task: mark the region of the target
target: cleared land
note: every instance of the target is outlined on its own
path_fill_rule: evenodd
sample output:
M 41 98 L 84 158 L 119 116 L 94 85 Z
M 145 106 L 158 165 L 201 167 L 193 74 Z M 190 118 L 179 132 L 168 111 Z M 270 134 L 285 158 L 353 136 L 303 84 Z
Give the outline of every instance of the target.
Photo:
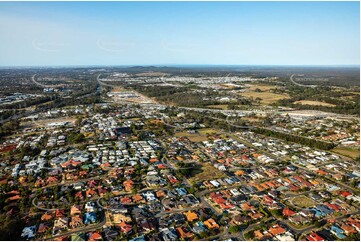
M 260 98 L 261 100 L 261 104 L 267 104 L 265 105 L 271 104 L 277 101 L 283 99 L 288 98 L 290 97 L 286 94 L 278 94 L 270 92 L 261 92 L 251 91 L 247 91 L 239 94 L 242 94 L 240 95 L 249 98 L 254 98 L 252 99 Z
M 307 105 L 320 106 L 335 107 L 336 105 L 324 102 L 317 101 L 305 100 L 302 100 L 294 102 L 296 104 Z
M 196 133 L 192 134 L 194 133 L 189 133 L 186 131 L 182 131 L 184 132 L 179 132 L 175 133 L 175 136 L 178 137 L 187 137 L 190 141 L 195 142 L 200 142 L 205 141 L 207 140 L 207 136 Z
M 355 148 L 343 147 L 338 147 L 331 150 L 331 151 L 341 155 L 343 155 L 354 159 L 360 157 L 360 150 Z
M 238 87 L 239 87 L 241 86 L 231 83 L 227 83 L 229 84 L 219 84 L 218 86 L 222 88 L 230 89 L 234 89 Z
M 204 181 L 205 180 L 214 179 L 225 178 L 226 176 L 225 174 L 217 169 L 209 163 L 201 163 L 201 168 L 195 169 L 192 170 L 191 178 L 189 179 L 191 183 L 196 182 Z
M 94 132 L 87 132 L 83 133 L 86 138 L 90 138 L 94 137 Z
M 289 201 L 294 205 L 298 207 L 305 208 L 306 208 L 314 206 L 315 204 L 313 200 L 303 195 L 296 197 Z
M 112 92 L 121 92 L 126 91 L 122 86 L 112 86 Z
M 219 132 L 215 129 L 211 128 L 202 128 L 204 129 L 199 129 L 198 132 L 202 135 L 204 135 L 216 133 Z
M 38 127 L 42 127 L 47 125 L 51 123 L 66 122 L 74 123 L 76 120 L 76 118 L 64 117 L 64 118 L 46 119 L 38 120 L 34 121 L 30 121 L 24 122 L 23 121 L 22 126 L 27 127 L 32 127 L 30 128 Z
M 205 128 L 203 129 L 199 129 L 197 133 L 189 133 L 186 131 L 175 133 L 175 136 L 178 137 L 187 137 L 190 141 L 195 142 L 200 142 L 208 140 L 207 135 L 208 134 L 216 133 L 217 131 L 214 129 L 209 128 Z
M 269 91 L 273 89 L 276 89 L 277 87 L 278 86 L 269 85 L 253 84 L 249 87 L 249 91 L 254 91 L 258 89 L 262 91 L 263 92 Z

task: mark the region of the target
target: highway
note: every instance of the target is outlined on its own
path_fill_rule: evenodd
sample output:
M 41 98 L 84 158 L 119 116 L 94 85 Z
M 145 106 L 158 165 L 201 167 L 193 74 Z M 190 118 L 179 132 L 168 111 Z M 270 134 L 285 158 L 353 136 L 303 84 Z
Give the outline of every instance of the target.
M 298 83 L 293 80 L 293 78 L 295 74 L 292 74 L 290 77 L 290 81 L 295 85 L 302 87 L 307 87 L 314 88 L 318 86 L 316 85 L 306 85 Z

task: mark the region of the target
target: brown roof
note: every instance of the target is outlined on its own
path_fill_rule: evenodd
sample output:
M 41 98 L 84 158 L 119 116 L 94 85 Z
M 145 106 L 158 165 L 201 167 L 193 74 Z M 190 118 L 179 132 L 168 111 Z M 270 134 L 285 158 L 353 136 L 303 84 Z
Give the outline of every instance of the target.
M 282 227 L 278 225 L 274 225 L 276 226 L 272 226 L 269 230 L 269 232 L 275 236 L 286 232 L 286 230 Z
M 46 213 L 41 216 L 41 221 L 47 221 L 52 219 L 53 218 L 52 214 Z

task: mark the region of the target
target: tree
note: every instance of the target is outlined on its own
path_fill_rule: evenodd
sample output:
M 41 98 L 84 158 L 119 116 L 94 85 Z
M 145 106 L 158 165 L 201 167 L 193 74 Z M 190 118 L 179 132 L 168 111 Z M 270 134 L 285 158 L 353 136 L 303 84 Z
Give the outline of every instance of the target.
M 229 232 L 233 234 L 236 233 L 238 233 L 240 230 L 238 226 L 232 226 L 229 228 Z
M 83 117 L 77 117 L 77 118 L 75 122 L 76 127 L 77 126 L 81 125 L 83 119 L 81 118 Z
M 244 234 L 245 239 L 249 241 L 250 240 L 252 240 L 250 239 L 254 237 L 253 232 L 254 231 L 250 231 Z
M 80 133 L 76 134 L 78 133 L 71 133 L 68 137 L 68 141 L 71 143 L 75 144 L 80 143 L 84 141 L 85 141 L 85 137 L 84 134 Z

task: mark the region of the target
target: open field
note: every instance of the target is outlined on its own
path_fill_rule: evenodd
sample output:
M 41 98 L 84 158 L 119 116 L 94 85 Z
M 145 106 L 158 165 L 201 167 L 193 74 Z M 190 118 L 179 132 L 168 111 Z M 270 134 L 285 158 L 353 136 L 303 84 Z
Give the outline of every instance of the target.
M 211 128 L 201 128 L 203 129 L 199 129 L 198 131 L 201 135 L 205 135 L 219 132 L 215 129 Z
M 266 104 L 267 105 L 275 102 L 282 99 L 289 98 L 289 96 L 285 94 L 279 94 L 268 92 L 261 92 L 252 91 L 248 91 L 241 93 L 241 95 L 242 96 L 249 98 L 254 98 L 252 99 L 260 98 L 262 104 Z
M 218 109 L 227 110 L 228 105 L 224 104 L 221 104 L 217 105 L 212 105 L 206 106 L 209 108 Z
M 203 128 L 205 129 L 200 129 L 199 128 L 198 133 L 189 133 L 186 131 L 175 133 L 175 136 L 178 137 L 187 137 L 190 141 L 195 142 L 200 142 L 208 140 L 207 138 L 207 134 L 217 133 L 217 130 L 210 128 Z
M 331 150 L 331 151 L 335 153 L 349 157 L 354 159 L 359 157 L 360 155 L 360 150 L 356 148 L 342 147 L 338 147 Z
M 189 133 L 185 131 L 181 132 L 175 133 L 175 136 L 178 137 L 187 137 L 190 141 L 195 142 L 199 142 L 206 141 L 207 139 L 206 135 L 202 135 L 197 133 L 193 134 Z
M 225 178 L 227 176 L 222 172 L 220 171 L 209 163 L 201 163 L 201 168 L 193 170 L 192 173 L 192 177 L 189 179 L 191 183 L 196 182 L 198 182 L 211 179 Z
M 134 103 L 138 104 L 143 103 L 158 103 L 152 98 L 150 98 L 142 94 L 135 91 L 128 90 L 124 89 L 119 89 L 116 93 L 116 90 L 109 94 L 114 102 L 119 103 Z M 135 94 L 132 96 L 125 96 L 128 94 Z
M 94 132 L 85 132 L 83 133 L 86 138 L 90 138 L 94 137 Z
M 320 106 L 335 107 L 336 105 L 324 102 L 317 101 L 305 100 L 302 100 L 294 102 L 295 104 L 308 105 Z
M 51 123 L 65 122 L 69 122 L 74 123 L 76 120 L 76 118 L 62 117 L 64 118 L 47 119 L 32 121 L 22 122 L 22 126 L 27 127 L 32 127 L 30 128 L 38 127 L 42 127 L 47 125 Z
M 112 92 L 121 92 L 126 91 L 122 86 L 112 86 Z
M 193 134 L 186 132 L 188 131 L 182 131 L 184 132 L 179 132 L 175 133 L 175 137 L 187 137 L 190 141 L 195 142 L 199 142 L 206 141 L 207 139 L 207 137 L 203 135 L 198 134 L 198 133 Z
M 226 83 L 224 84 L 219 84 L 218 86 L 222 88 L 230 89 L 234 89 L 240 86 L 238 85 L 236 85 L 232 83 Z
M 278 87 L 271 85 L 267 85 L 255 84 L 251 84 L 249 88 L 249 91 L 255 91 L 257 89 L 261 90 L 262 92 L 266 92 L 272 90 L 272 89 L 276 89 Z
M 294 197 L 291 201 L 290 199 L 291 204 L 292 204 L 298 207 L 305 208 L 311 207 L 315 205 L 314 201 L 311 199 L 303 195 L 300 195 L 302 196 Z

